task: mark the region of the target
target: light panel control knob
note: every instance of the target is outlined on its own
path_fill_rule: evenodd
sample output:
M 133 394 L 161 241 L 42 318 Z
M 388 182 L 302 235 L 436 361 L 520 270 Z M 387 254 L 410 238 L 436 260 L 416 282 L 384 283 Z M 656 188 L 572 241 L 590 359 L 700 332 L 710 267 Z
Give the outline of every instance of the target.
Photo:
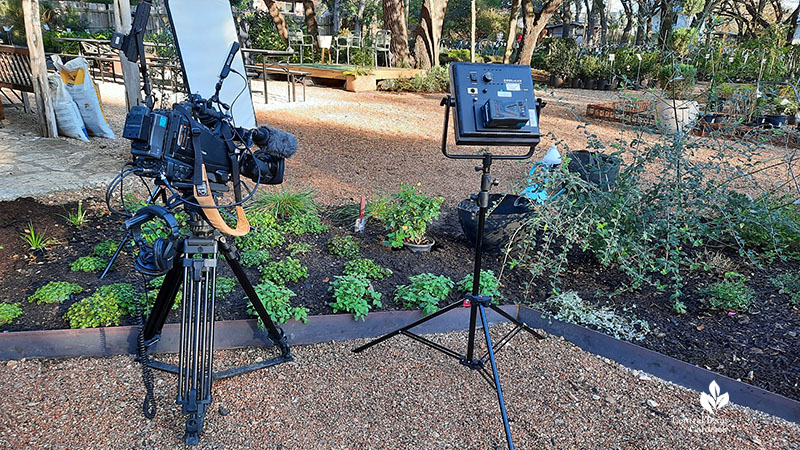
M 483 78 L 485 82 L 490 82 L 493 80 L 493 76 L 491 72 L 486 72 L 483 74 Z

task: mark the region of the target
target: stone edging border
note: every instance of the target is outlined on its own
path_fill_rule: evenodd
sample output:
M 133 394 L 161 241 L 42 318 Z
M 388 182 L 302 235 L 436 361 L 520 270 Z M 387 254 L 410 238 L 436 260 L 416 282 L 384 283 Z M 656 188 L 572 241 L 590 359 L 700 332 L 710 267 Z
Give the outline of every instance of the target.
M 564 338 L 584 350 L 613 360 L 632 369 L 637 369 L 682 386 L 702 392 L 706 391 L 710 382 L 715 379 L 722 392 L 728 392 L 733 403 L 765 412 L 800 424 L 800 402 L 785 397 L 664 355 L 583 327 L 544 317 L 542 313 L 531 308 L 506 305 L 502 309 L 533 327 Z M 0 360 L 29 358 L 86 357 L 135 353 L 137 326 L 73 330 L 55 330 L 0 333 Z M 420 311 L 371 312 L 365 321 L 354 321 L 351 315 L 325 315 L 309 317 L 308 323 L 290 322 L 282 326 L 292 346 L 375 337 L 408 324 L 422 317 Z M 219 321 L 215 326 L 215 348 L 219 349 L 263 346 L 268 341 L 264 332 L 258 329 L 255 320 Z M 415 331 L 419 333 L 439 333 L 467 329 L 469 310 L 457 309 L 419 327 Z M 179 325 L 167 324 L 155 349 L 158 352 L 176 352 Z M 496 324 L 505 320 L 488 310 L 489 323 Z

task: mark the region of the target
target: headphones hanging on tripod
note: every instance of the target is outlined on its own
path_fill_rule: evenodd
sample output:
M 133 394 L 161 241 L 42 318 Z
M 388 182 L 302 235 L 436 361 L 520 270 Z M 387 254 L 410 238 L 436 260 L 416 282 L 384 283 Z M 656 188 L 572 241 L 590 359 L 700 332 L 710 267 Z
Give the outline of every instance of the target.
M 126 226 L 131 233 L 139 248 L 139 254 L 134 263 L 135 269 L 148 276 L 159 276 L 170 270 L 173 266 L 177 252 L 180 236 L 178 222 L 172 213 L 165 207 L 152 205 L 143 207 L 137 211 L 133 218 L 126 222 Z M 160 218 L 167 224 L 170 230 L 169 236 L 157 238 L 152 245 L 148 245 L 141 232 L 141 225 L 155 218 Z

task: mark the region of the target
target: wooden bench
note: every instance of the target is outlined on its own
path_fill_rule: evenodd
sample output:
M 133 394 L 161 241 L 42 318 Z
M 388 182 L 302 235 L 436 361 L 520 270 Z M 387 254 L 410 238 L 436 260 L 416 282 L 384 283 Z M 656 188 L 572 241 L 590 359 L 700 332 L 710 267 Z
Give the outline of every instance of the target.
M 0 89 L 5 88 L 15 91 L 26 92 L 34 92 L 32 79 L 30 55 L 27 48 L 5 45 L 0 45 Z M 27 95 L 24 94 L 20 95 L 15 92 L 13 94 L 22 101 L 25 112 L 30 112 Z M 0 120 L 5 119 L 2 103 L 2 99 L 0 99 Z

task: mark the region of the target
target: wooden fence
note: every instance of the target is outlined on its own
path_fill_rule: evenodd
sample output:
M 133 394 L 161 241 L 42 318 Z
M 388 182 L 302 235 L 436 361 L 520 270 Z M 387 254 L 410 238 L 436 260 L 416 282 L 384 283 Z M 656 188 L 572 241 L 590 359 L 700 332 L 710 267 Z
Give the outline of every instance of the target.
M 94 3 L 89 3 L 78 1 L 53 1 L 53 5 L 55 9 L 64 13 L 69 10 L 75 11 L 88 24 L 87 31 L 95 31 L 114 28 L 114 15 L 115 13 L 111 4 Z M 151 9 L 150 17 L 148 21 L 145 35 L 147 36 L 153 33 L 159 33 L 170 28 L 167 13 L 162 1 L 156 0 Z

